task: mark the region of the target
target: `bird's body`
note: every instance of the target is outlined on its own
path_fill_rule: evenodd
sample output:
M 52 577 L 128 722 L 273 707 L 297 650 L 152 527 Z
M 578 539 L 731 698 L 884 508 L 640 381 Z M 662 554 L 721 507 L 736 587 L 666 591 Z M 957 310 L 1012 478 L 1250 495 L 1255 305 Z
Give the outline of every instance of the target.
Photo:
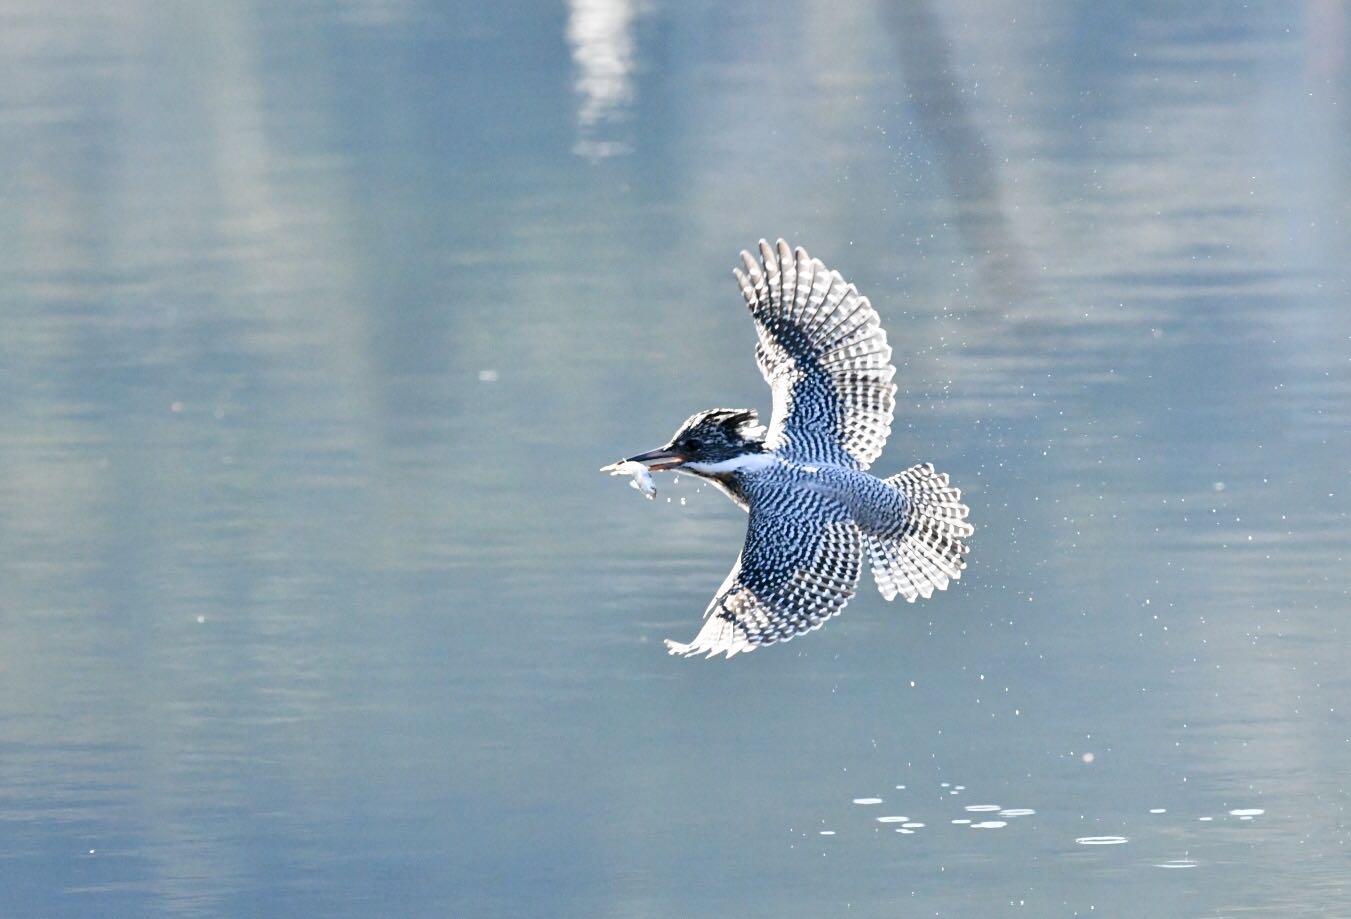
M 728 463 L 726 471 L 702 472 L 689 463 L 685 467 L 713 481 L 738 503 L 755 504 L 767 507 L 785 501 L 790 508 L 797 507 L 811 496 L 843 505 L 864 534 L 883 536 L 893 535 L 904 519 L 906 507 L 904 495 L 870 473 L 831 463 L 805 463 L 795 462 L 772 451 L 768 451 L 747 462 Z
M 774 411 L 767 431 L 751 410 L 713 409 L 690 416 L 666 446 L 632 458 L 654 470 L 679 468 L 715 483 L 750 515 L 743 552 L 706 611 L 704 627 L 690 643 L 666 642 L 672 654 L 737 654 L 817 628 L 843 608 L 855 592 L 865 558 L 884 597 L 926 598 L 960 576 L 967 550 L 962 540 L 973 532 L 958 490 L 926 463 L 882 480 L 867 471 L 889 435 L 895 396 L 890 350 L 875 310 L 836 272 L 780 240 L 775 248 L 761 241 L 759 263 L 746 251 L 736 275 L 759 334 L 756 359 L 774 394 Z

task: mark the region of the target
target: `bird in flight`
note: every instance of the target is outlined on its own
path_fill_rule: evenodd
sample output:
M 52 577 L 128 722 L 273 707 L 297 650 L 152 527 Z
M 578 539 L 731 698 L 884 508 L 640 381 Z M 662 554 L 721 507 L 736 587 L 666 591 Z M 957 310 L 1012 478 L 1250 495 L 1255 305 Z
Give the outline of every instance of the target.
M 892 352 L 876 311 L 841 274 L 780 239 L 774 247 L 761 240 L 758 259 L 746 250 L 734 272 L 758 333 L 756 363 L 772 391 L 772 414 L 767 429 L 759 424 L 755 410 L 715 408 L 688 417 L 666 445 L 623 461 L 650 488 L 649 471 L 678 470 L 711 481 L 750 515 L 742 553 L 707 608 L 703 626 L 689 643 L 665 641 L 670 654 L 731 656 L 811 632 L 839 613 L 855 594 L 865 558 L 884 598 L 927 598 L 961 576 L 973 528 L 958 490 L 929 464 L 919 464 L 882 480 L 866 471 L 882 451 L 891 429 L 896 390 Z

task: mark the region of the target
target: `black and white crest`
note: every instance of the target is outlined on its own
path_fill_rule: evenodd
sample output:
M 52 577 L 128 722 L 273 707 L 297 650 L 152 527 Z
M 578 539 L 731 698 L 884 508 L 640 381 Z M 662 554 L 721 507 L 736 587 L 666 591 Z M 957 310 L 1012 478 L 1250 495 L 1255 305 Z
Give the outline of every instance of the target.
M 762 444 L 765 436 L 765 427 L 759 424 L 757 411 L 750 409 L 736 409 L 718 408 L 695 413 L 683 422 L 671 443 L 689 442 L 692 438 L 705 450 L 716 445 L 728 450 L 734 450 L 745 446 Z

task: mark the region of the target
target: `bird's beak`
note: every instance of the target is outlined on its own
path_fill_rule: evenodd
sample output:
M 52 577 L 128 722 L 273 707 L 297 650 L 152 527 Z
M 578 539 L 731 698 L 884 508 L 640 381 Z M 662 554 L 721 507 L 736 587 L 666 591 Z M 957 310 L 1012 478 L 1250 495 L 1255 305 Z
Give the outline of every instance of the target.
M 683 455 L 673 450 L 666 448 L 660 448 L 627 458 L 626 462 L 636 462 L 644 464 L 654 471 L 660 471 L 675 468 L 685 463 L 687 458 Z

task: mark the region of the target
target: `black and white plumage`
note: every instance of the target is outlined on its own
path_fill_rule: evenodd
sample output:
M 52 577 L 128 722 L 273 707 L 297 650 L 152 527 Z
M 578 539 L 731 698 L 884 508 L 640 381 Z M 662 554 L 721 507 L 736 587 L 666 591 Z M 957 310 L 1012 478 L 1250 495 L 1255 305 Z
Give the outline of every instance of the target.
M 876 311 L 838 272 L 781 240 L 773 247 L 761 240 L 758 259 L 745 251 L 735 275 L 758 331 L 757 362 L 774 395 L 769 428 L 762 428 L 753 409 L 713 409 L 690 416 L 666 446 L 629 459 L 655 470 L 680 469 L 714 482 L 750 515 L 742 553 L 706 610 L 704 626 L 689 643 L 666 642 L 671 654 L 733 655 L 810 632 L 841 611 L 855 593 L 865 557 L 884 598 L 926 599 L 960 577 L 968 550 L 963 540 L 974 533 L 958 490 L 926 463 L 881 480 L 866 471 L 882 450 L 890 432 L 896 393 L 890 347 Z

